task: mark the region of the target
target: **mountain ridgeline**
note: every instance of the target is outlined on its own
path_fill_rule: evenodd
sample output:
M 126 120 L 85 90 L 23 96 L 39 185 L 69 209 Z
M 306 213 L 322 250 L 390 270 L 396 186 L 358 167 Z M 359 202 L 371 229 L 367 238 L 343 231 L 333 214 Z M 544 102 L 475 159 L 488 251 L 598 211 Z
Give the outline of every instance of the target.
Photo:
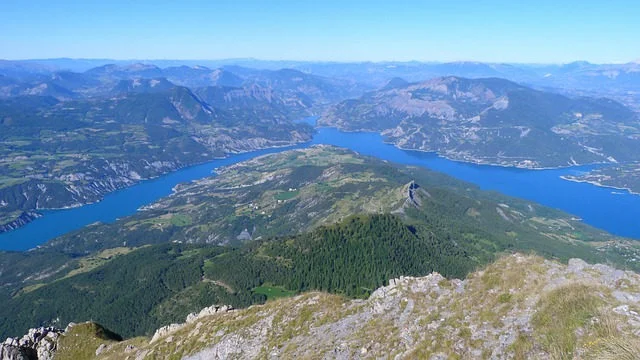
M 191 69 L 199 73 L 206 71 L 217 80 L 205 87 L 192 89 L 172 83 L 161 75 L 181 74 L 177 69 L 161 69 L 145 65 L 133 65 L 128 67 L 106 66 L 80 74 L 65 72 L 53 74 L 51 81 L 36 86 L 44 92 L 13 92 L 18 85 L 6 85 L 5 99 L 0 99 L 0 225 L 3 230 L 21 226 L 34 210 L 78 206 L 100 200 L 106 193 L 190 165 L 221 157 L 227 154 L 297 144 L 311 139 L 312 128 L 291 121 L 313 114 L 314 108 L 346 96 L 343 88 L 332 82 L 293 71 L 259 72 L 241 84 L 229 80 L 231 75 L 202 68 Z M 48 91 L 68 86 L 62 97 Z
M 404 276 L 392 279 L 365 299 L 350 299 L 321 292 L 311 292 L 239 310 L 224 306 L 211 306 L 189 315 L 181 322 L 160 328 L 151 336 L 120 341 L 96 323 L 75 324 L 59 335 L 57 358 L 89 359 L 142 358 L 169 359 L 199 359 L 220 358 L 239 359 L 319 357 L 353 359 L 375 359 L 392 357 L 406 359 L 462 358 L 467 359 L 503 358 L 568 359 L 575 356 L 585 359 L 634 359 L 640 350 L 640 343 L 634 333 L 638 316 L 634 310 L 640 279 L 637 273 L 620 271 L 602 264 L 591 265 L 579 259 L 571 259 L 566 265 L 533 256 L 514 254 L 502 258 L 462 279 L 448 279 L 437 273 L 421 277 Z
M 480 79 L 469 79 L 454 77 L 444 77 L 416 83 L 392 82 L 382 90 L 370 92 L 357 99 L 347 100 L 332 107 L 318 120 L 319 125 L 334 126 L 350 131 L 364 130 L 381 132 L 387 140 L 402 148 L 434 152 L 451 159 L 486 164 L 532 168 L 567 166 L 582 164 L 638 160 L 636 145 L 640 135 L 640 122 L 637 114 L 615 101 L 583 97 L 571 98 L 562 95 L 535 90 L 506 80 L 496 78 Z
M 59 237 L 26 252 L 0 252 L 0 338 L 14 337 L 0 344 L 0 356 L 54 356 L 58 359 L 119 358 L 303 358 L 307 357 L 356 358 L 395 356 L 402 358 L 619 358 L 637 351 L 638 316 L 640 244 L 588 226 L 575 216 L 525 200 L 496 193 L 421 167 L 399 165 L 329 145 L 309 145 L 215 169 L 214 176 L 175 186 L 172 194 L 111 223 L 95 223 Z M 638 67 L 633 64 L 598 66 L 586 63 L 535 67 L 515 64 L 327 63 L 238 61 L 230 62 L 106 62 L 62 59 L 42 61 L 0 61 L 0 231 L 9 231 L 40 216 L 38 210 L 79 206 L 99 200 L 109 192 L 185 167 L 236 153 L 301 144 L 314 138 L 314 127 L 296 120 L 319 114 L 318 126 L 333 126 L 345 131 L 375 131 L 400 148 L 435 152 L 453 160 L 527 168 L 557 167 L 599 163 L 620 164 L 570 178 L 636 189 L 640 119 L 635 111 Z M 585 85 L 590 77 L 612 88 Z
M 618 270 L 603 264 L 591 265 L 579 259 L 570 259 L 567 265 L 533 256 L 516 253 L 502 257 L 493 263 L 469 274 L 465 279 L 448 279 L 436 272 L 423 276 L 402 276 L 392 279 L 363 299 L 351 299 L 316 291 L 294 296 L 272 287 L 259 288 L 285 297 L 241 310 L 227 305 L 212 305 L 191 313 L 178 322 L 158 328 L 152 335 L 123 340 L 120 336 L 94 322 L 72 323 L 63 330 L 51 327 L 30 328 L 22 338 L 10 338 L 0 345 L 0 355 L 8 359 L 54 358 L 75 360 L 136 358 L 171 359 L 204 359 L 217 358 L 242 359 L 283 358 L 326 357 L 352 359 L 386 358 L 390 356 L 403 359 L 464 358 L 472 359 L 499 358 L 569 359 L 575 356 L 586 359 L 634 359 L 640 351 L 640 344 L 635 333 L 639 317 L 635 309 L 640 281 L 637 273 Z M 373 218 L 371 223 L 361 224 L 374 229 L 376 235 L 398 236 L 377 232 L 383 225 Z M 357 225 L 356 234 L 367 234 Z

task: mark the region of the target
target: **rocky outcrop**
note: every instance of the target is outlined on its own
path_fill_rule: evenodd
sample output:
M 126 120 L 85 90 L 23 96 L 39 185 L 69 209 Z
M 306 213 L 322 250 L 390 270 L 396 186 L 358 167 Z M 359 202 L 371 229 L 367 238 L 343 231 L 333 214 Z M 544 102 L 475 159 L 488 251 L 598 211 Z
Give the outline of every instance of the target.
M 188 324 L 194 323 L 198 320 L 212 315 L 225 313 L 234 311 L 233 307 L 229 305 L 212 305 L 212 306 L 204 308 L 198 313 L 191 313 L 187 316 L 184 324 L 172 324 L 159 328 L 154 334 L 151 340 L 152 343 L 173 333 L 181 329 Z
M 42 215 L 36 212 L 32 211 L 23 211 L 17 218 L 9 222 L 4 224 L 0 224 L 0 233 L 10 231 L 16 229 L 29 223 L 37 218 L 41 217 Z
M 52 360 L 57 349 L 58 338 L 63 332 L 63 330 L 51 327 L 31 328 L 22 338 L 7 338 L 0 346 L 0 360 Z
M 73 346 L 59 345 L 58 354 L 62 357 L 70 357 L 65 351 L 74 351 L 85 344 L 96 358 L 118 358 L 141 359 L 152 354 L 154 359 L 248 359 L 259 358 L 278 359 L 301 358 L 361 359 L 369 358 L 422 359 L 462 358 L 467 359 L 547 359 L 551 358 L 602 359 L 636 359 L 640 351 L 640 274 L 599 264 L 592 265 L 574 258 L 566 265 L 533 256 L 514 254 L 505 257 L 461 280 L 446 278 L 437 273 L 422 277 L 402 276 L 377 289 L 366 299 L 350 299 L 318 292 L 312 292 L 237 311 L 228 306 L 210 306 L 188 316 L 184 324 L 174 324 L 160 328 L 149 341 L 139 338 L 123 341 L 110 341 L 108 337 L 99 337 L 96 331 L 77 331 L 78 326 L 71 327 L 60 339 L 74 342 Z M 49 328 L 31 329 L 22 339 L 8 339 L 0 348 L 0 360 L 50 359 L 62 331 Z
M 514 254 L 501 259 L 486 268 L 471 274 L 465 280 L 447 279 L 437 273 L 422 277 L 402 277 L 390 280 L 388 285 L 375 290 L 367 300 L 348 300 L 338 296 L 314 292 L 229 313 L 213 307 L 202 311 L 203 316 L 191 314 L 187 323 L 158 332 L 149 343 L 129 350 L 133 356 L 151 354 L 160 359 L 174 357 L 186 359 L 319 358 L 344 359 L 383 358 L 408 359 L 448 359 L 578 358 L 583 359 L 617 358 L 634 359 L 622 355 L 640 351 L 640 316 L 637 312 L 640 302 L 640 275 L 602 265 L 591 265 L 575 258 L 566 265 L 536 257 Z M 108 352 L 111 357 L 126 349 L 126 342 Z
M 425 190 L 420 187 L 415 181 L 411 181 L 407 186 L 407 198 L 404 205 L 412 205 L 418 208 L 422 207 L 422 197 L 431 197 L 431 195 Z

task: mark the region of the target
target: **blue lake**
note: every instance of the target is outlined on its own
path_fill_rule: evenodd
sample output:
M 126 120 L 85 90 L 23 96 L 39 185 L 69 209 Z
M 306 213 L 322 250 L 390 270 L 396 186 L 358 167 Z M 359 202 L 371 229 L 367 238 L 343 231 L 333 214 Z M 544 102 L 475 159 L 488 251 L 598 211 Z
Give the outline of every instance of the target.
M 32 248 L 56 237 L 96 222 L 112 222 L 119 218 L 135 213 L 141 206 L 149 204 L 172 193 L 173 187 L 180 183 L 188 182 L 210 176 L 215 168 L 232 164 L 258 156 L 308 146 L 304 145 L 281 148 L 269 149 L 234 155 L 229 157 L 181 169 L 154 179 L 144 181 L 133 186 L 108 194 L 102 201 L 80 207 L 69 209 L 42 211 L 43 216 L 16 230 L 0 234 L 0 250 L 24 250 Z
M 623 191 L 563 180 L 559 176 L 581 174 L 593 168 L 588 166 L 546 170 L 532 170 L 472 164 L 453 161 L 442 158 L 433 153 L 401 150 L 390 144 L 384 144 L 381 135 L 373 133 L 344 133 L 332 128 L 323 129 L 314 137 L 313 142 L 335 145 L 351 149 L 360 153 L 403 164 L 422 166 L 448 174 L 459 179 L 473 183 L 486 190 L 493 190 L 509 195 L 534 201 L 544 205 L 560 209 L 579 217 L 589 224 L 617 235 L 640 239 L 640 227 L 638 223 L 640 214 L 640 196 Z
M 290 149 L 307 147 L 313 144 L 329 144 L 351 149 L 360 153 L 403 164 L 423 166 L 475 184 L 486 190 L 495 190 L 509 195 L 527 199 L 571 213 L 581 218 L 587 223 L 618 235 L 640 239 L 640 227 L 637 222 L 640 211 L 640 196 L 582 183 L 569 182 L 561 179 L 561 175 L 576 174 L 589 170 L 589 166 L 549 170 L 529 170 L 470 164 L 447 160 L 430 153 L 401 150 L 384 142 L 380 135 L 373 133 L 346 133 L 330 128 L 320 128 L 310 143 L 292 147 L 265 150 L 236 155 L 180 170 L 155 179 L 144 182 L 108 195 L 100 202 L 73 209 L 48 211 L 44 212 L 44 216 L 17 230 L 0 234 L 0 250 L 23 250 L 32 248 L 53 238 L 95 222 L 111 222 L 119 218 L 135 213 L 138 208 L 170 194 L 176 184 L 211 176 L 213 169 L 265 154 L 275 153 Z

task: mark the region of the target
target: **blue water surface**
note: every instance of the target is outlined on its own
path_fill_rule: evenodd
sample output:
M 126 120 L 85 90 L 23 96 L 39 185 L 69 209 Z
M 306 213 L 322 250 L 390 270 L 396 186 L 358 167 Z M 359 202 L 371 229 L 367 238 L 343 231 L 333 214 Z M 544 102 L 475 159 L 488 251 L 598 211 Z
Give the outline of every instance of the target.
M 527 199 L 574 214 L 589 224 L 618 235 L 640 239 L 639 217 L 640 213 L 640 196 L 587 184 L 562 180 L 560 176 L 588 171 L 590 167 L 581 167 L 547 170 L 529 170 L 470 164 L 448 160 L 431 153 L 401 150 L 389 144 L 385 144 L 381 136 L 375 133 L 345 133 L 332 128 L 320 128 L 310 143 L 292 147 L 264 150 L 241 154 L 195 166 L 182 169 L 158 178 L 142 182 L 134 186 L 109 194 L 100 202 L 72 209 L 45 211 L 44 216 L 17 230 L 0 234 L 0 250 L 23 250 L 32 248 L 58 236 L 96 222 L 112 222 L 119 218 L 135 213 L 137 209 L 170 194 L 175 184 L 212 176 L 212 170 L 218 167 L 232 164 L 264 154 L 275 153 L 295 148 L 302 148 L 317 144 L 329 144 L 351 149 L 360 153 L 403 164 L 423 166 L 478 185 L 482 189 L 499 191 L 505 194 Z M 314 120 L 310 119 L 305 121 L 312 124 Z
M 381 159 L 409 165 L 423 166 L 475 184 L 486 190 L 494 190 L 505 194 L 530 200 L 548 206 L 560 209 L 579 217 L 589 224 L 617 235 L 640 239 L 640 196 L 623 191 L 600 187 L 591 184 L 573 182 L 561 179 L 561 175 L 578 175 L 594 168 L 587 166 L 545 170 L 532 170 L 473 164 L 453 161 L 442 158 L 433 153 L 401 150 L 390 144 L 384 144 L 381 135 L 374 133 L 344 133 L 332 128 L 320 129 L 313 142 L 319 144 L 330 144 L 351 149 L 365 155 L 374 156 Z
M 173 187 L 180 183 L 188 182 L 214 175 L 212 172 L 215 168 L 232 164 L 262 155 L 308 146 L 307 144 L 297 146 L 268 149 L 234 155 L 202 164 L 184 168 L 154 179 L 143 181 L 135 185 L 106 195 L 102 201 L 71 209 L 41 211 L 44 216 L 26 225 L 15 230 L 0 234 L 0 250 L 27 250 L 54 238 L 96 222 L 108 223 L 136 212 L 141 206 L 149 204 L 172 193 Z

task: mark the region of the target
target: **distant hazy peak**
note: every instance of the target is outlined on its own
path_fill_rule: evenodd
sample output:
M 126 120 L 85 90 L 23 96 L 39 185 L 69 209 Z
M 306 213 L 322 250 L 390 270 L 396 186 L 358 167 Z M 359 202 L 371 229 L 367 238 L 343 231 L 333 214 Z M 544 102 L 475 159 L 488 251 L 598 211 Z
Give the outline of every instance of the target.
M 386 83 L 384 87 L 382 87 L 382 90 L 386 90 L 391 89 L 403 87 L 408 86 L 409 82 L 402 78 L 398 77 L 394 77 Z

